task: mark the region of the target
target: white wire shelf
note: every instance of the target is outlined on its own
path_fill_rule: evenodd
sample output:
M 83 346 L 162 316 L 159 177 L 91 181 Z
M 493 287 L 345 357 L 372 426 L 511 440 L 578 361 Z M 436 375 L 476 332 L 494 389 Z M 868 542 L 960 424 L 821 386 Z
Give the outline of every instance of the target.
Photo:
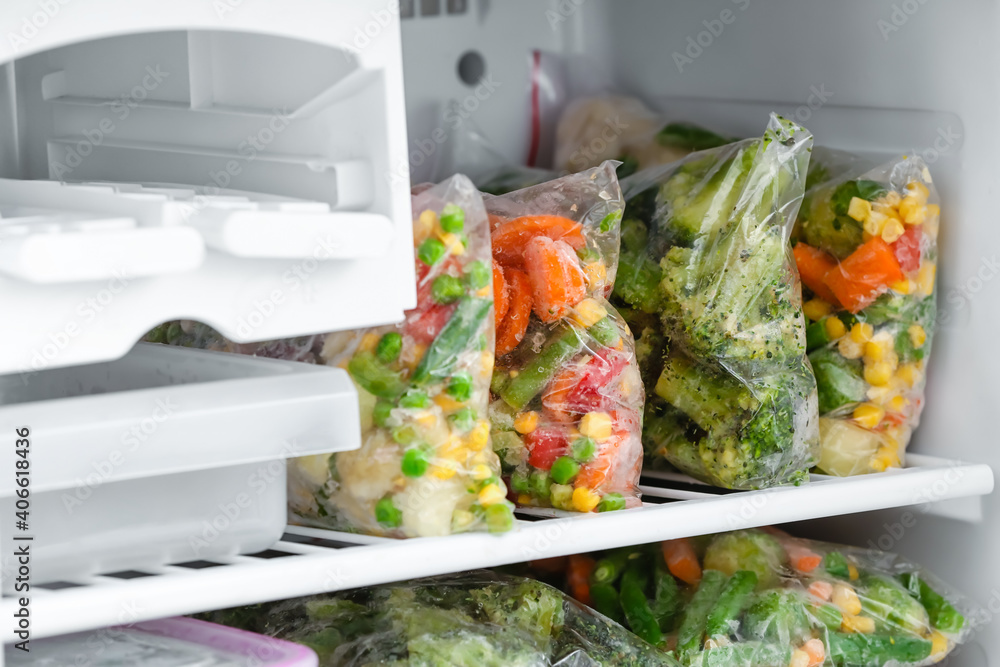
M 920 505 L 990 494 L 995 483 L 990 466 L 911 454 L 907 468 L 854 478 L 815 477 L 806 485 L 748 492 L 727 491 L 707 486 L 681 475 L 650 472 L 642 476 L 643 508 L 603 514 L 577 515 L 539 510 L 520 511 L 517 529 L 504 535 L 469 534 L 446 537 L 397 540 L 291 526 L 278 544 L 262 552 L 211 561 L 192 561 L 144 571 L 113 572 L 72 581 L 32 583 L 31 599 L 32 639 L 164 617 L 408 579 L 701 534 L 903 506 Z M 5 596 L 0 603 L 0 616 L 11 618 L 17 600 Z M 15 641 L 11 623 L 2 625 L 2 641 Z

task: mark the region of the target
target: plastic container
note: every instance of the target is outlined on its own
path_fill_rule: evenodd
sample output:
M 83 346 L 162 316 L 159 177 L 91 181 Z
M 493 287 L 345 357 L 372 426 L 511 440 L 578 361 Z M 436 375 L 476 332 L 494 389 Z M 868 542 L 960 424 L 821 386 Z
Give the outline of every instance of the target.
M 77 0 L 41 14 L 46 30 L 22 22 L 40 10 L 29 2 L 13 0 L 0 7 L 0 26 L 19 43 L 0 56 L 0 141 L 0 312 L 22 324 L 0 330 L 0 374 L 118 359 L 154 324 L 185 317 L 206 323 L 240 343 L 397 322 L 416 299 L 408 263 L 411 235 L 399 26 L 380 0 L 335 3 L 295 0 L 283 10 L 305 18 L 282 28 L 269 7 L 223 2 L 207 9 L 201 0 L 176 0 L 165 15 L 161 5 L 144 0 L 123 6 L 114 0 Z M 21 43 L 23 25 L 30 25 L 31 37 Z
M 259 551 L 279 540 L 286 523 L 285 458 L 353 449 L 360 445 L 356 392 L 345 372 L 339 369 L 142 343 L 121 360 L 33 374 L 0 376 L 0 429 L 9 434 L 27 426 L 30 505 L 26 528 L 10 527 L 19 535 L 32 535 L 32 583 Z M 12 474 L 0 484 L 0 504 L 7 517 L 15 517 L 18 487 Z M 5 462 L 14 471 L 18 454 L 10 449 Z
M 172 618 L 30 641 L 30 652 L 19 651 L 10 644 L 4 647 L 8 666 L 61 667 L 68 665 L 86 665 L 90 667 L 121 667 L 138 665 L 153 667 L 317 667 L 318 659 L 314 651 L 301 645 L 191 618 Z

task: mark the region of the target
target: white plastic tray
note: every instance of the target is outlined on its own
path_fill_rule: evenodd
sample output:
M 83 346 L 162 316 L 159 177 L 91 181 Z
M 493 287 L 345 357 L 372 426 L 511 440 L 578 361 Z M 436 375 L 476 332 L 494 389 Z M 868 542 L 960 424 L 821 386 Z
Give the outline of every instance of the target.
M 142 571 L 114 572 L 33 586 L 33 636 L 42 637 L 123 622 L 121 617 L 140 620 L 377 584 L 412 578 L 715 532 L 916 504 L 914 515 L 954 499 L 976 499 L 993 491 L 993 472 L 988 466 L 913 455 L 906 469 L 850 478 L 815 477 L 803 486 L 748 492 L 730 492 L 705 486 L 679 475 L 646 474 L 643 479 L 644 507 L 620 512 L 547 518 L 539 512 L 521 513 L 516 530 L 502 536 L 469 534 L 446 537 L 396 540 L 290 526 L 282 540 L 262 553 L 182 563 Z M 0 615 L 10 618 L 16 606 L 14 599 L 4 598 L 0 604 Z M 14 639 L 10 626 L 0 627 L 0 640 L 8 642 Z
M 30 515 L 22 535 L 33 535 L 32 572 L 41 579 L 75 576 L 112 569 L 131 568 L 263 549 L 279 538 L 285 522 L 285 458 L 357 448 L 360 441 L 356 393 L 346 373 L 339 369 L 141 343 L 121 360 L 21 376 L 0 376 L 0 432 L 12 434 L 20 427 L 29 427 Z M 8 521 L 14 517 L 17 487 L 11 474 L 0 481 L 0 509 Z M 15 470 L 17 457 L 9 447 L 0 456 L 9 470 Z

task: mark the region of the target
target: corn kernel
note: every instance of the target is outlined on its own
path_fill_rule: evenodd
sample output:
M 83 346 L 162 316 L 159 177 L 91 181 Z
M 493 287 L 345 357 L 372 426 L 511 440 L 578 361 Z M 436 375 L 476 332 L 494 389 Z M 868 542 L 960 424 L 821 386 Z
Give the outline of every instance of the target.
M 806 317 L 812 321 L 817 321 L 830 314 L 833 309 L 832 305 L 822 299 L 814 298 L 803 304 L 803 311 Z
M 610 415 L 604 412 L 589 412 L 580 420 L 579 430 L 582 435 L 586 436 L 598 441 L 604 440 L 608 438 L 612 435 L 612 423 Z
M 895 412 L 902 412 L 907 406 L 909 402 L 904 396 L 900 395 L 896 395 L 890 400 L 888 405 L 889 409 Z
M 893 243 L 902 236 L 905 231 L 905 228 L 901 222 L 893 219 L 886 222 L 881 232 L 882 239 L 887 243 Z
M 947 639 L 940 631 L 935 630 L 930 633 L 929 639 L 931 640 L 931 656 L 940 656 L 947 652 L 949 644 Z
M 934 220 L 940 216 L 940 206 L 936 204 L 926 204 L 926 214 L 928 222 Z
M 837 317 L 830 317 L 825 322 L 826 331 L 831 340 L 835 340 L 843 337 L 846 333 L 846 328 L 842 321 Z
M 530 495 L 526 494 L 520 494 L 517 498 L 517 505 L 528 505 L 532 504 L 533 499 Z
M 809 667 L 810 661 L 809 653 L 801 649 L 795 649 L 792 653 L 791 658 L 789 663 L 789 667 Z
M 426 346 L 420 343 L 415 343 L 409 346 L 405 346 L 400 356 L 400 362 L 411 371 L 415 369 L 423 357 L 426 350 Z
M 874 334 L 874 329 L 872 325 L 864 322 L 858 322 L 851 328 L 850 335 L 851 339 L 858 343 L 864 343 L 870 340 Z
M 434 428 L 437 424 L 438 420 L 437 416 L 433 411 L 425 410 L 416 415 L 415 422 L 422 427 L 428 429 Z
M 439 219 L 437 214 L 431 210 L 425 210 L 419 216 L 413 228 L 413 235 L 414 245 L 418 246 L 432 234 L 439 224 Z
M 371 352 L 373 353 L 380 339 L 380 335 L 373 333 L 368 333 L 363 336 L 358 348 L 362 351 Z
M 442 393 L 435 396 L 433 400 L 442 410 L 449 413 L 454 412 L 462 408 L 464 404 L 444 393 Z
M 494 474 L 488 466 L 483 464 L 478 465 L 474 466 L 470 474 L 473 479 L 477 481 L 481 481 L 487 479 Z
M 903 280 L 890 283 L 890 287 L 894 292 L 905 295 L 911 293 L 913 289 L 913 283 L 909 279 L 905 278 Z
M 859 573 L 856 567 L 853 563 L 849 563 L 848 566 L 849 578 L 851 581 L 855 581 L 859 579 Z
M 868 388 L 866 395 L 869 401 L 879 404 L 884 404 L 891 398 L 892 390 L 890 386 L 881 386 L 879 387 L 873 386 Z
M 539 421 L 539 416 L 537 412 L 533 411 L 528 411 L 518 414 L 513 423 L 514 430 L 523 435 L 533 432 L 537 428 Z
M 857 221 L 864 222 L 871 212 L 872 210 L 871 203 L 868 201 L 854 196 L 849 203 L 848 215 Z
M 891 219 L 888 215 L 879 210 L 872 210 L 868 217 L 864 220 L 863 228 L 865 232 L 872 236 L 877 236 L 881 235 L 887 223 Z
M 430 473 L 436 478 L 442 480 L 446 480 L 455 476 L 456 470 L 454 466 L 443 463 L 443 464 L 431 466 Z
M 880 200 L 888 206 L 890 206 L 894 208 L 899 206 L 902 199 L 902 197 L 900 193 L 896 191 L 890 191 Z
M 480 420 L 468 435 L 467 442 L 467 446 L 474 451 L 479 451 L 485 448 L 489 440 L 489 422 L 484 420 Z
M 600 496 L 596 493 L 585 487 L 579 487 L 573 490 L 572 499 L 572 504 L 575 509 L 580 512 L 590 512 L 597 506 L 600 500 Z
M 913 324 L 908 329 L 908 333 L 913 346 L 919 349 L 926 343 L 926 333 L 923 327 L 918 324 Z
M 885 357 L 885 348 L 879 342 L 873 341 L 869 341 L 864 344 L 864 354 L 865 360 L 872 363 L 882 361 Z
M 934 285 L 936 273 L 936 265 L 931 262 L 926 262 L 920 267 L 917 278 L 917 284 L 922 294 L 928 296 L 932 294 L 934 290 Z
M 589 287 L 594 291 L 604 286 L 607 280 L 607 268 L 604 263 L 599 261 L 589 263 L 584 266 L 584 274 Z
M 867 382 L 874 386 L 883 386 L 888 384 L 893 375 L 893 368 L 889 362 L 884 361 L 881 361 L 870 364 L 866 364 L 864 371 L 864 377 Z
M 496 504 L 503 501 L 505 499 L 506 495 L 503 489 L 498 484 L 489 484 L 482 489 L 478 495 L 479 502 L 484 506 L 488 506 Z
M 885 410 L 877 405 L 870 403 L 863 403 L 855 408 L 852 416 L 855 422 L 861 426 L 868 429 L 873 429 L 880 424 L 885 415 Z
M 519 375 L 519 371 L 515 369 L 509 372 L 509 377 L 513 379 L 514 378 L 515 378 Z
M 488 376 L 492 375 L 495 357 L 493 351 L 483 351 L 481 355 L 481 359 L 480 361 L 483 375 Z
M 489 287 L 483 287 L 475 292 L 475 296 L 482 298 L 488 298 L 493 294 L 493 290 Z
M 914 225 L 919 225 L 924 223 L 927 217 L 927 210 L 924 205 L 912 197 L 908 196 L 902 202 L 899 207 L 899 214 L 905 224 Z
M 845 614 L 842 619 L 841 630 L 846 633 L 853 633 L 872 634 L 875 630 L 875 622 L 873 618 L 854 615 Z
M 910 387 L 914 386 L 921 380 L 921 372 L 913 363 L 901 365 L 896 372 L 896 378 L 898 379 Z
M 882 445 L 873 456 L 870 462 L 870 467 L 877 472 L 882 472 L 891 467 L 900 467 L 900 459 L 897 451 L 897 447 Z
M 907 184 L 906 189 L 909 198 L 910 196 L 921 205 L 926 204 L 929 198 L 929 190 L 926 185 L 918 181 L 913 181 Z
M 860 599 L 854 589 L 850 586 L 843 584 L 835 584 L 833 590 L 831 597 L 831 602 L 846 615 L 855 616 L 861 612 L 862 606 Z
M 457 234 L 451 233 L 445 233 L 440 235 L 441 240 L 450 254 L 457 255 L 463 255 L 465 252 L 465 247 L 461 239 Z
M 608 315 L 607 310 L 596 300 L 592 298 L 586 298 L 579 302 L 573 309 L 573 319 L 583 327 L 589 328 Z
M 476 519 L 476 517 L 473 513 L 466 510 L 455 510 L 452 515 L 452 526 L 453 532 L 460 532 L 472 526 Z
M 863 343 L 854 341 L 852 337 L 848 335 L 839 339 L 838 346 L 838 351 L 845 359 L 857 359 L 863 357 L 864 348 Z

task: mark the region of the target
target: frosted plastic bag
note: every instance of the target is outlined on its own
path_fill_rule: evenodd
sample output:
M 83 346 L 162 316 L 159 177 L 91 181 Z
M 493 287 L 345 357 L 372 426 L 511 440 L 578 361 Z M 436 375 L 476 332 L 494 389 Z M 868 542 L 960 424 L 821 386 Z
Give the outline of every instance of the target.
M 206 615 L 214 621 L 305 644 L 320 654 L 320 667 L 372 667 L 382 665 L 425 667 L 632 667 L 677 666 L 676 662 L 623 628 L 563 595 L 558 590 L 537 581 L 479 571 L 461 574 L 216 612 Z
M 638 480 L 642 458 L 641 425 L 643 394 L 631 334 L 614 308 L 605 299 L 614 281 L 623 201 L 612 161 L 600 167 L 485 201 L 491 218 L 497 312 L 497 366 L 493 375 L 490 414 L 494 443 L 519 504 L 553 506 L 562 510 L 605 511 L 638 505 Z
M 513 527 L 513 508 L 500 475 L 500 463 L 490 447 L 487 414 L 488 387 L 493 367 L 493 293 L 488 222 L 480 194 L 465 176 L 457 176 L 413 195 L 415 260 L 419 304 L 397 325 L 254 344 L 234 344 L 202 324 L 170 323 L 150 332 L 149 340 L 340 366 L 349 371 L 359 393 L 362 447 L 341 456 L 322 454 L 289 461 L 288 488 L 291 520 L 306 525 L 403 537 L 428 536 L 476 530 L 505 531 Z
M 638 99 L 614 95 L 578 98 L 564 108 L 557 130 L 555 165 L 556 170 L 576 172 L 599 165 L 603 160 L 616 159 L 623 163 L 618 176 L 622 178 L 636 171 L 674 162 L 693 152 L 722 146 L 732 140 L 690 123 L 669 121 L 664 115 L 653 112 Z
M 620 620 L 651 644 L 670 649 L 683 665 L 706 667 L 817 667 L 824 664 L 844 667 L 918 666 L 938 662 L 969 635 L 970 625 L 966 619 L 976 608 L 923 569 L 893 554 L 794 538 L 772 527 L 684 539 L 571 558 L 567 578 L 568 590 L 611 618 Z
M 873 472 L 901 466 L 912 430 L 917 426 L 924 401 L 925 371 L 934 331 L 936 308 L 934 288 L 937 256 L 936 242 L 940 213 L 939 200 L 926 165 L 919 157 L 900 157 L 873 169 L 856 168 L 811 188 L 800 211 L 794 253 L 804 287 L 804 311 L 810 322 L 807 331 L 808 350 L 819 389 L 821 452 L 818 467 L 828 474 L 843 476 Z M 834 159 L 829 163 L 834 166 L 843 160 Z
M 647 392 L 644 439 L 647 454 L 706 482 L 728 488 L 749 489 L 804 481 L 819 452 L 815 381 L 806 358 L 805 326 L 797 281 L 788 241 L 802 195 L 813 137 L 803 128 L 772 114 L 765 136 L 694 154 L 679 163 L 639 172 L 622 183 L 628 203 L 622 229 L 622 252 L 613 298 L 637 338 L 637 351 Z

